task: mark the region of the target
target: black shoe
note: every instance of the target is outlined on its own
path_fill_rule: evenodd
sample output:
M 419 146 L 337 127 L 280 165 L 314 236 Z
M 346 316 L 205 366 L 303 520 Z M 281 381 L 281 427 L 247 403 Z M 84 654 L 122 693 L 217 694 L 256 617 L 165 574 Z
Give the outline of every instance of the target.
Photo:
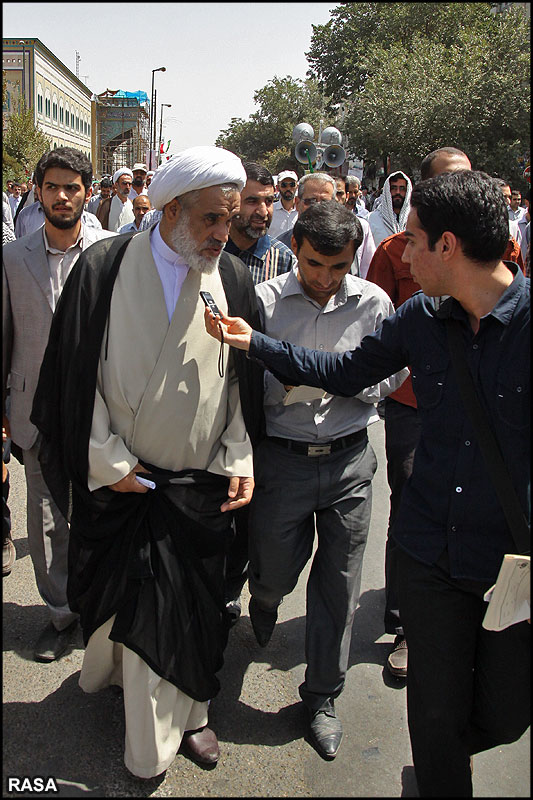
M 333 700 L 329 700 L 326 706 L 316 711 L 311 711 L 310 727 L 309 730 L 311 740 L 319 753 L 323 758 L 331 760 L 336 756 L 341 743 L 343 734 L 342 725 L 335 712 Z
M 241 615 L 241 601 L 240 597 L 236 597 L 238 598 L 227 600 L 226 603 L 226 609 L 229 615 L 230 619 L 230 627 L 232 627 L 236 624 L 239 619 Z
M 76 629 L 78 621 L 74 620 L 68 627 L 58 632 L 53 623 L 49 623 L 39 637 L 34 649 L 34 660 L 38 662 L 49 663 L 58 659 L 66 652 L 71 642 L 72 635 Z
M 249 611 L 251 623 L 257 641 L 261 647 L 265 647 L 270 640 L 276 623 L 278 614 L 277 609 L 269 611 L 260 608 L 254 597 L 251 597 L 249 604 Z

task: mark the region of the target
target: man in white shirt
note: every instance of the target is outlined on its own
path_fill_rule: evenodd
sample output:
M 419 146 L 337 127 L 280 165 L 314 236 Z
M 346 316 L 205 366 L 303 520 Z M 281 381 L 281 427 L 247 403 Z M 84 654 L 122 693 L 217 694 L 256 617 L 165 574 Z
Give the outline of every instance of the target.
M 521 193 L 519 189 L 511 189 L 511 195 L 509 211 L 509 217 L 519 223 L 526 214 L 526 209 L 520 205 L 522 200 Z
M 133 201 L 134 222 L 128 223 L 117 230 L 119 234 L 130 232 L 138 232 L 141 230 L 140 226 L 144 217 L 151 209 L 151 204 L 148 196 L 144 194 L 139 194 Z
M 50 621 L 39 637 L 34 649 L 34 660 L 48 662 L 58 659 L 68 648 L 77 617 L 69 608 L 66 591 L 69 526 L 56 505 L 43 478 L 38 457 L 40 442 L 37 429 L 30 421 L 33 398 L 48 338 L 52 317 L 65 281 L 82 251 L 97 241 L 113 234 L 83 223 L 84 203 L 91 186 L 92 164 L 81 151 L 65 147 L 46 153 L 37 164 L 35 176 L 40 189 L 41 202 L 28 207 L 41 206 L 44 226 L 3 247 L 3 393 L 10 396 L 9 417 L 4 407 L 4 428 L 14 443 L 22 449 L 27 489 L 27 527 L 29 548 L 39 593 L 49 609 Z
M 20 183 L 14 181 L 12 190 L 12 194 L 9 195 L 8 200 L 10 207 L 13 219 L 14 219 L 17 209 L 21 201 L 22 189 Z
M 358 177 L 353 175 L 347 175 L 345 178 L 346 206 L 352 210 L 359 218 L 367 219 L 369 215 L 361 190 L 361 183 Z
M 292 230 L 298 215 L 295 202 L 296 192 L 298 177 L 294 171 L 284 170 L 278 176 L 278 180 L 277 187 L 280 194 L 279 200 L 275 201 L 273 207 L 273 214 L 269 232 L 272 238 L 277 238 L 283 233 Z
M 133 202 L 135 198 L 141 194 L 147 194 L 146 182 L 147 168 L 145 164 L 138 162 L 133 165 L 132 172 L 133 173 L 132 186 L 129 193 L 129 199 Z

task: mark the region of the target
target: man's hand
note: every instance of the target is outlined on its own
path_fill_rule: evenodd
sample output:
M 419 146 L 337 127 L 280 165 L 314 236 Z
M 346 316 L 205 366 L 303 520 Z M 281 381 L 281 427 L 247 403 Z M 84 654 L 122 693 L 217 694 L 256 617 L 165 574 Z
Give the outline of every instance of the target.
M 147 474 L 148 470 L 138 463 L 129 474 L 117 482 L 109 486 L 110 489 L 117 492 L 135 492 L 144 493 L 150 491 L 148 487 L 144 486 L 137 481 L 134 474 L 143 472 Z
M 204 318 L 206 330 L 211 336 L 220 341 L 220 335 L 219 324 L 223 326 L 224 342 L 238 349 L 249 351 L 252 329 L 241 317 L 230 317 L 222 316 L 222 323 L 219 317 L 215 317 L 207 306 L 204 313 Z
M 7 416 L 3 414 L 3 441 L 4 441 L 8 438 L 10 438 L 10 422 Z
M 224 502 L 220 509 L 222 512 L 235 510 L 248 504 L 252 497 L 254 486 L 254 479 L 251 477 L 239 477 L 233 476 L 230 479 L 228 494 L 229 501 Z

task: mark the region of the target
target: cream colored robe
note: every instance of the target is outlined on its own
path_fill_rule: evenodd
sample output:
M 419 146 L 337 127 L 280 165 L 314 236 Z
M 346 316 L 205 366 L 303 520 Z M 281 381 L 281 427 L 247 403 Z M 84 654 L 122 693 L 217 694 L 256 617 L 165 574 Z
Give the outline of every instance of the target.
M 135 235 L 127 248 L 113 289 L 108 326 L 103 336 L 89 448 L 89 486 L 91 490 L 120 481 L 141 458 L 158 467 L 176 471 L 187 468 L 205 469 L 222 475 L 253 476 L 252 450 L 242 416 L 237 379 L 229 358 L 228 346 L 224 346 L 225 378 L 218 376 L 219 343 L 205 333 L 200 288 L 210 291 L 220 309 L 227 313 L 227 304 L 219 272 L 203 276 L 189 269 L 169 326 L 163 289 L 150 248 L 150 230 Z M 88 642 L 80 679 L 80 687 L 90 693 L 114 683 L 123 685 L 126 716 L 125 763 L 129 770 L 141 777 L 150 777 L 163 771 L 173 761 L 184 731 L 207 723 L 207 703 L 198 703 L 157 675 L 131 650 L 109 640 L 110 620 L 93 634 Z

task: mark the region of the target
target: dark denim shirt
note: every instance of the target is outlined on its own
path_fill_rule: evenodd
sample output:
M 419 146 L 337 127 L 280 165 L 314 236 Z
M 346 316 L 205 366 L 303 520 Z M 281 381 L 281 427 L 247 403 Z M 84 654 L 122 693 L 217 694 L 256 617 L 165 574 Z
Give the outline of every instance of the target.
M 415 454 L 412 474 L 404 487 L 399 515 L 392 536 L 405 551 L 424 563 L 434 564 L 447 546 L 452 577 L 494 582 L 505 553 L 517 552 L 506 519 L 464 409 L 450 361 L 445 320 L 450 315 L 461 320 L 467 359 L 478 391 L 484 403 L 525 514 L 529 520 L 530 452 L 530 350 L 529 311 L 530 282 L 513 262 L 505 262 L 515 277 L 494 308 L 481 319 L 478 333 L 474 335 L 465 311 L 453 297 L 442 302 L 418 292 L 409 299 L 355 350 L 340 354 L 316 351 L 273 340 L 253 331 L 249 356 L 259 360 L 285 384 L 306 383 L 342 396 L 351 396 L 410 364 L 421 424 L 421 438 Z

